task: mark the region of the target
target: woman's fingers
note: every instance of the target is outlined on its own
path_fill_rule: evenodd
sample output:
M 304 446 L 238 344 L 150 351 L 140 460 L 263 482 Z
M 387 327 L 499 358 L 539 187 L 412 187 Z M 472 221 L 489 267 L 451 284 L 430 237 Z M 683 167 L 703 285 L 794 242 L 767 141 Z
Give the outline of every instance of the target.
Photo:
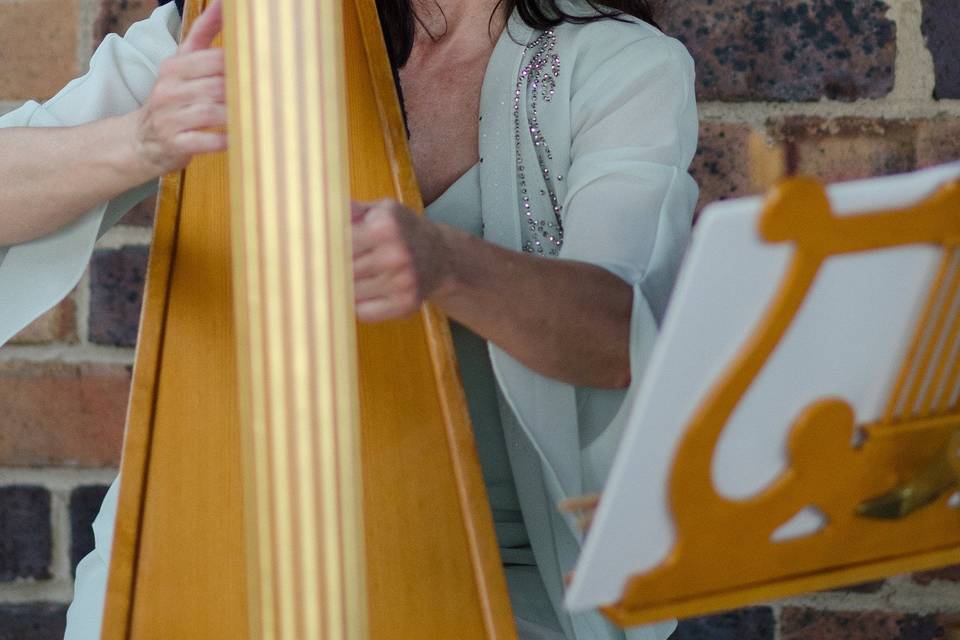
M 372 322 L 394 319 L 408 316 L 417 310 L 423 301 L 417 265 L 417 258 L 404 227 L 406 216 L 413 216 L 397 202 L 386 200 L 368 205 L 354 203 L 351 209 L 353 221 L 353 249 L 354 295 L 356 312 L 361 321 Z
M 222 30 L 222 0 L 214 0 L 196 20 L 181 44 L 180 51 L 185 52 L 191 52 L 209 48 L 216 36 Z
M 214 0 L 194 23 L 175 55 L 160 64 L 156 84 L 147 102 L 139 109 L 136 148 L 148 172 L 158 175 L 184 167 L 194 155 L 224 150 L 227 138 L 222 131 L 211 131 L 225 126 L 227 119 L 225 100 L 225 64 L 223 50 L 210 47 L 222 27 L 222 0 Z
M 415 295 L 417 291 L 417 279 L 412 269 L 394 266 L 397 262 L 391 258 L 381 258 L 377 256 L 371 256 L 370 262 L 365 265 L 354 262 L 354 296 L 357 301 L 387 295 L 411 293 Z
M 225 70 L 225 55 L 222 49 L 214 48 L 191 52 L 178 52 L 173 56 L 164 60 L 159 67 L 159 77 L 167 80 L 182 81 L 211 76 L 223 77 Z
M 394 246 L 390 246 L 379 250 L 371 250 L 355 255 L 353 263 L 355 279 L 368 278 L 380 273 L 395 273 L 409 268 L 411 260 L 409 255 L 399 248 Z
M 385 274 L 381 273 L 369 277 L 361 278 L 355 278 L 354 283 L 354 300 L 358 303 L 382 297 L 389 297 L 391 290 L 391 283 L 393 279 L 393 274 Z
M 198 103 L 212 103 L 223 104 L 226 100 L 224 81 L 222 77 L 209 77 L 178 83 L 170 87 L 166 93 L 166 99 L 170 104 L 186 105 Z
M 200 154 L 210 153 L 222 151 L 227 148 L 227 135 L 223 133 L 203 131 L 186 131 L 176 135 L 174 142 L 177 148 L 184 154 L 189 157 Z
M 356 222 L 363 218 L 374 205 L 374 203 L 351 201 L 350 205 L 351 215 L 351 221 Z
M 417 308 L 415 307 L 411 309 L 400 301 L 393 298 L 378 298 L 357 303 L 355 309 L 356 315 L 360 321 L 369 323 L 390 320 L 408 316 L 415 312 Z
M 177 122 L 181 131 L 199 129 L 215 128 L 225 126 L 227 122 L 227 107 L 222 103 L 194 103 L 182 108 L 177 115 Z
M 207 77 L 218 77 L 222 79 L 225 73 L 225 52 L 219 48 L 212 48 L 184 54 L 180 54 L 171 59 L 174 75 L 183 80 L 192 80 Z
M 354 256 L 359 256 L 379 246 L 395 241 L 392 225 L 391 214 L 371 206 L 366 213 L 353 217 L 352 234 Z

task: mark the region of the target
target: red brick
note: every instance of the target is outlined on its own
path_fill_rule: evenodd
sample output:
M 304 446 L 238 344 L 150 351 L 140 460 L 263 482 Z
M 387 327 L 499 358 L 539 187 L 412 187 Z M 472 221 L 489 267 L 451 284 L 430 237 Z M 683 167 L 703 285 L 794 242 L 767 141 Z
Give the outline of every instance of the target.
M 11 344 L 41 344 L 58 342 L 63 343 L 73 343 L 77 341 L 77 314 L 76 303 L 72 296 L 69 296 L 36 320 L 11 339 Z
M 918 167 L 926 167 L 947 162 L 960 160 L 960 118 L 938 118 L 917 123 L 917 161 Z
M 696 61 L 699 98 L 706 100 L 741 101 L 816 101 L 823 97 L 850 101 L 862 98 L 886 96 L 893 89 L 896 52 L 896 24 L 887 17 L 888 5 L 878 0 L 853 1 L 815 0 L 684 0 L 665 3 L 659 20 L 668 34 L 676 36 L 687 45 Z
M 815 176 L 830 182 L 886 175 L 911 171 L 916 167 L 916 130 L 912 123 L 899 120 L 875 120 L 859 118 L 842 118 L 831 120 L 815 118 L 788 118 L 772 124 L 773 135 L 787 144 L 788 164 L 789 172 Z
M 942 619 L 938 616 L 905 614 L 882 612 L 848 612 L 826 611 L 804 608 L 787 607 L 781 612 L 780 631 L 780 640 L 930 640 L 946 637 Z
M 781 146 L 768 143 L 764 134 L 746 125 L 716 122 L 705 122 L 701 124 L 699 148 L 691 167 L 691 172 L 701 188 L 698 210 L 710 202 L 762 192 L 784 173 L 784 156 Z
M 94 34 L 95 46 L 109 33 L 115 33 L 122 36 L 133 23 L 147 18 L 157 6 L 156 0 L 101 0 L 100 10 L 94 25 Z
M 943 581 L 960 583 L 960 565 L 918 573 L 913 575 L 913 580 L 922 585 L 928 585 L 935 581 Z
M 78 36 L 78 0 L 8 0 L 0 3 L 0 59 L 2 66 L 0 77 L 0 100 L 44 99 L 50 97 L 80 72 L 77 58 Z
M 151 227 L 153 224 L 156 206 L 156 196 L 151 196 L 139 203 L 121 219 L 120 224 L 141 227 Z
M 116 467 L 119 459 L 130 381 L 130 367 L 119 365 L 11 362 L 0 364 L 0 406 L 4 415 L 0 425 L 0 466 L 53 466 Z

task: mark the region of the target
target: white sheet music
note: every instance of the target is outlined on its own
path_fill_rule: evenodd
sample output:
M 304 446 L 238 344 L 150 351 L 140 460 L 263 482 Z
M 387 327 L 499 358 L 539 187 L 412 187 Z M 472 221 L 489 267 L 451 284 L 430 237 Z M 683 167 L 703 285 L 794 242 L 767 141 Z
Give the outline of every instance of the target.
M 683 431 L 703 397 L 756 326 L 779 285 L 791 255 L 790 246 L 764 244 L 754 230 L 762 199 L 749 198 L 715 204 L 707 209 L 699 223 L 640 391 L 627 399 L 618 419 L 628 419 L 629 425 L 567 595 L 566 605 L 577 612 L 617 601 L 629 576 L 653 569 L 667 557 L 675 537 L 666 495 L 672 458 Z M 730 420 L 718 446 L 713 465 L 714 482 L 722 495 L 741 499 L 762 491 L 785 470 L 785 444 L 790 425 L 803 408 L 826 395 L 839 395 L 852 405 L 861 424 L 880 417 L 908 347 L 910 336 L 943 253 L 933 246 L 913 246 L 831 259 L 824 266 L 795 321 Z M 846 214 L 906 206 L 928 195 L 945 182 L 960 175 L 960 163 L 911 174 L 831 186 L 828 193 L 835 212 Z M 817 529 L 817 518 L 804 512 L 777 532 L 778 537 L 806 536 Z

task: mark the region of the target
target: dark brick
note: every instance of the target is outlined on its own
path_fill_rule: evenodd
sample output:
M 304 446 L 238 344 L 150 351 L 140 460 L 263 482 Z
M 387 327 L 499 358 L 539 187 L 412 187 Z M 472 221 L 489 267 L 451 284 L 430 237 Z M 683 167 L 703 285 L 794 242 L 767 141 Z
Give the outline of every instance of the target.
M 52 540 L 51 531 L 51 507 L 50 494 L 45 488 L 29 486 L 0 487 L 0 582 L 8 582 L 22 577 L 42 580 L 51 578 L 50 572 Z
M 691 173 L 700 187 L 700 198 L 698 210 L 707 204 L 719 200 L 753 194 L 764 190 L 784 174 L 785 169 L 782 145 L 768 144 L 763 133 L 755 131 L 748 125 L 716 122 L 702 122 L 700 129 L 699 147 L 691 167 Z
M 878 0 L 695 0 L 665 3 L 659 19 L 666 32 L 677 37 L 687 45 L 696 61 L 699 97 L 703 100 L 748 101 L 815 101 L 824 97 L 845 101 L 886 96 L 894 87 L 896 48 L 896 24 L 886 17 L 888 4 Z
M 122 36 L 134 22 L 147 18 L 157 5 L 156 0 L 101 0 L 99 13 L 94 24 L 94 37 L 95 46 L 99 44 L 108 33 L 115 33 Z
M 960 40 L 957 36 L 960 31 L 960 13 L 956 0 L 923 0 L 923 13 L 922 30 L 933 58 L 936 81 L 934 97 L 938 99 L 960 99 Z
M 945 631 L 942 621 L 936 616 L 929 616 L 881 612 L 840 612 L 788 607 L 781 612 L 780 640 L 929 640 L 945 637 Z
M 772 610 L 766 607 L 755 607 L 727 612 L 722 614 L 689 619 L 680 621 L 677 630 L 670 640 L 773 640 L 775 626 Z
M 120 223 L 124 225 L 143 227 L 149 227 L 153 225 L 156 205 L 156 196 L 151 196 L 146 199 L 137 205 L 128 213 L 123 218 Z
M 941 569 L 922 572 L 913 575 L 913 580 L 922 585 L 928 585 L 935 581 L 942 581 L 960 583 L 960 565 L 957 565 Z
M 130 246 L 115 250 L 98 250 L 94 254 L 91 266 L 91 302 L 89 321 L 89 340 L 98 344 L 132 347 L 136 341 L 149 249 L 142 246 Z
M 92 528 L 92 524 L 99 511 L 104 497 L 108 489 L 107 485 L 94 485 L 74 488 L 70 496 L 71 550 L 71 559 L 72 571 L 75 576 L 76 567 L 80 560 L 94 549 L 95 542 Z
M 0 640 L 62 640 L 65 628 L 67 607 L 65 605 L 49 603 L 36 603 L 23 605 L 0 605 Z
M 878 581 L 870 582 L 834 589 L 831 591 L 842 593 L 872 594 L 880 591 L 883 587 L 885 583 L 882 579 Z

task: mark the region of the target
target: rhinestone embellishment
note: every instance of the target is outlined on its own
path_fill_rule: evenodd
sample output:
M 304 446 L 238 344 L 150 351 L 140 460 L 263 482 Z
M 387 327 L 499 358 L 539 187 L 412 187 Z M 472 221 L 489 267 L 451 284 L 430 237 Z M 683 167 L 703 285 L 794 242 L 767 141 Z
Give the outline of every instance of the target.
M 555 51 L 557 38 L 553 30 L 547 30 L 527 46 L 532 53 L 528 62 L 522 67 L 518 76 L 514 94 L 514 114 L 516 158 L 521 200 L 521 213 L 524 223 L 521 228 L 523 250 L 529 253 L 544 254 L 554 256 L 558 255 L 563 242 L 563 228 L 561 218 L 562 206 L 559 202 L 548 165 L 553 159 L 551 148 L 541 129 L 539 119 L 541 103 L 550 103 L 555 95 L 557 79 L 560 74 L 560 57 Z M 529 195 L 527 169 L 524 165 L 521 149 L 521 142 L 524 136 L 529 136 L 534 147 L 544 188 L 538 190 L 541 196 L 548 196 L 552 207 L 552 216 L 543 217 L 536 213 Z M 525 94 L 527 109 L 526 118 L 521 115 L 521 98 Z

